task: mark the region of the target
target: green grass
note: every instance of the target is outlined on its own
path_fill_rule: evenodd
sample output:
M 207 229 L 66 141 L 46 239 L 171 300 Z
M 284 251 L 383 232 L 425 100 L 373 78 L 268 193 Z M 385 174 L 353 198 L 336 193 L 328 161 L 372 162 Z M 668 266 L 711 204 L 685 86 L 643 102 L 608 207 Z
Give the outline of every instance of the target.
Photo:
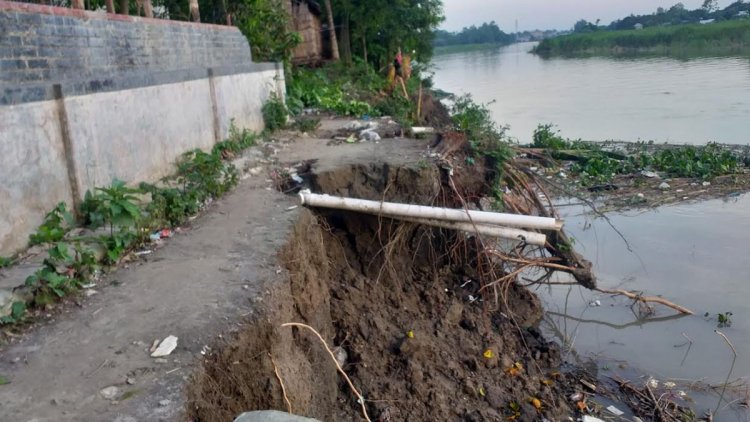
M 544 40 L 532 51 L 542 56 L 565 56 L 644 53 L 672 55 L 678 55 L 687 52 L 715 55 L 733 54 L 750 52 L 750 19 L 720 22 L 705 25 L 695 24 L 657 27 L 651 27 L 641 30 L 603 31 L 581 34 L 575 34 Z
M 459 53 L 466 52 L 488 50 L 495 49 L 507 46 L 507 44 L 493 43 L 478 43 L 474 44 L 461 44 L 455 45 L 439 46 L 434 48 L 434 54 L 439 55 Z

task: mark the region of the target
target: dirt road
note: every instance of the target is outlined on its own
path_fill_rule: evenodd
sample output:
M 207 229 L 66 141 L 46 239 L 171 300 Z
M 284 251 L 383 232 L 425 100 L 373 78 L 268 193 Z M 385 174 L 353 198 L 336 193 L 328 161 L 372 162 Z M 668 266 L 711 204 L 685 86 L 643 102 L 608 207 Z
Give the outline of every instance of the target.
M 272 292 L 274 281 L 287 276 L 277 264 L 276 252 L 283 245 L 299 210 L 287 210 L 297 201 L 270 188 L 267 166 L 260 174 L 245 179 L 235 191 L 213 204 L 206 214 L 193 221 L 188 230 L 175 236 L 162 248 L 106 276 L 96 289 L 98 293 L 82 301 L 82 306 L 69 308 L 48 324 L 31 331 L 4 348 L 0 357 L 0 373 L 11 382 L 0 387 L 0 421 L 140 421 L 173 420 L 180 416 L 184 402 L 184 385 L 202 357 L 201 352 L 240 327 L 243 320 Z M 269 147 L 279 151 L 273 158 L 282 163 L 314 159 L 321 168 L 376 161 L 417 162 L 426 142 L 401 139 L 350 145 L 327 146 L 328 139 L 301 138 L 296 140 L 287 139 Z M 178 348 L 165 359 L 152 359 L 148 353 L 152 343 L 169 335 L 179 337 Z M 106 399 L 102 389 L 114 395 Z

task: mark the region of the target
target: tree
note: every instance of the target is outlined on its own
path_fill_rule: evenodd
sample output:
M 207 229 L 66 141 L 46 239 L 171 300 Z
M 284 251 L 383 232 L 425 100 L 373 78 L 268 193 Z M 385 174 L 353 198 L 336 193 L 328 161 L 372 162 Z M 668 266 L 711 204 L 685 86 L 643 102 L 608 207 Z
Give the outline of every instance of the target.
M 328 24 L 329 28 L 328 29 L 330 36 L 333 60 L 337 62 L 340 58 L 338 48 L 338 43 L 337 41 L 333 15 L 332 11 L 331 0 L 324 0 L 327 14 Z
M 704 0 L 703 4 L 701 8 L 702 9 L 707 13 L 711 13 L 719 9 L 718 2 L 718 0 Z

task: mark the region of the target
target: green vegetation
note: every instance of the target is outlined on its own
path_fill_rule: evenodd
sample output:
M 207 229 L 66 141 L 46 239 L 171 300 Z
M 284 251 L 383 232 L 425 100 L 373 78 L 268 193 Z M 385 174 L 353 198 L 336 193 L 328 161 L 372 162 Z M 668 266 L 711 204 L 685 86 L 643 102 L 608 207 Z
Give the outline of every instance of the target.
M 627 156 L 602 150 L 600 146 L 590 143 L 565 139 L 550 125 L 539 125 L 533 136 L 533 147 L 547 149 L 554 158 L 574 159 L 575 163 L 571 166 L 571 172 L 578 177 L 584 186 L 610 182 L 617 174 L 631 174 L 644 170 L 650 170 L 662 172 L 670 177 L 679 177 L 709 179 L 718 176 L 736 173 L 742 162 L 741 158 L 730 151 L 714 143 L 710 143 L 704 146 L 666 146 L 653 152 L 642 151 Z
M 414 59 L 427 64 L 432 56 L 432 47 L 436 28 L 444 19 L 441 0 L 416 0 L 404 1 L 374 0 L 368 1 L 332 0 L 334 25 L 338 30 L 338 43 L 341 60 L 348 64 L 353 63 L 355 57 L 361 58 L 362 62 L 373 65 L 378 69 L 383 68 L 391 62 L 398 48 L 401 48 L 404 54 L 411 54 Z
M 262 113 L 266 129 L 273 132 L 274 131 L 282 128 L 286 125 L 289 113 L 283 99 L 274 93 L 264 104 L 262 107 Z
M 299 117 L 295 122 L 293 126 L 297 130 L 304 133 L 308 133 L 314 131 L 320 126 L 321 120 L 320 118 L 312 117 Z
M 450 32 L 442 30 L 437 30 L 435 34 L 434 47 L 460 46 L 479 45 L 488 45 L 501 46 L 510 44 L 515 42 L 515 36 L 506 33 L 499 29 L 496 23 L 493 21 L 489 23 L 484 23 L 478 27 L 473 25 L 470 27 L 465 27 L 459 32 Z
M 413 124 L 416 111 L 416 100 L 409 101 L 400 92 L 398 86 L 390 95 L 386 94 L 389 85 L 385 75 L 377 73 L 371 66 L 359 61 L 350 66 L 340 63 L 331 64 L 317 69 L 296 68 L 287 86 L 287 106 L 292 115 L 299 115 L 304 108 L 316 108 L 338 114 L 358 117 L 365 116 L 392 116 L 394 120 L 406 126 Z M 417 98 L 420 81 L 426 86 L 431 82 L 420 79 L 421 67 L 415 67 L 412 72 L 412 77 L 405 85 L 411 99 Z
M 467 137 L 471 150 L 470 155 L 467 159 L 467 164 L 473 164 L 479 156 L 489 160 L 489 165 L 495 169 L 493 186 L 497 186 L 503 174 L 504 164 L 513 158 L 515 153 L 506 135 L 506 127 L 500 126 L 494 121 L 486 104 L 476 103 L 469 94 L 454 99 L 451 109 L 451 116 L 455 129 Z M 501 200 L 501 193 L 497 189 L 495 196 L 497 200 Z
M 110 186 L 97 188 L 87 192 L 79 210 L 82 224 L 92 229 L 106 227 L 108 233 L 95 238 L 87 237 L 72 238 L 64 236 L 74 224 L 64 204 L 57 205 L 47 216 L 38 233 L 31 237 L 40 243 L 50 243 L 47 257 L 40 268 L 27 278 L 25 283 L 31 297 L 28 302 L 19 301 L 12 304 L 10 315 L 0 319 L 0 324 L 9 324 L 23 321 L 28 307 L 42 307 L 79 290 L 102 264 L 115 264 L 128 252 L 145 244 L 154 230 L 183 224 L 189 216 L 196 214 L 204 204 L 225 194 L 238 182 L 237 170 L 226 159 L 256 143 L 257 136 L 249 131 L 237 129 L 232 121 L 228 139 L 215 145 L 210 154 L 197 149 L 186 153 L 178 161 L 175 174 L 163 179 L 159 185 L 143 183 L 136 189 L 119 180 L 114 180 Z M 93 251 L 84 245 L 98 244 L 104 248 L 101 262 Z M 13 259 L 3 257 L 0 261 L 1 266 L 12 265 Z
M 682 51 L 705 52 L 717 54 L 750 50 L 750 20 L 724 22 L 707 25 L 686 25 L 648 28 L 640 31 L 603 31 L 581 34 L 575 34 L 544 40 L 534 48 L 533 52 L 542 56 L 592 54 L 653 53 L 676 54 Z
M 44 221 L 38 228 L 36 233 L 30 235 L 30 244 L 33 245 L 55 242 L 61 240 L 67 232 L 74 224 L 74 220 L 65 203 L 61 202 L 51 211 L 46 215 Z M 0 258 L 0 267 L 3 267 L 1 260 Z

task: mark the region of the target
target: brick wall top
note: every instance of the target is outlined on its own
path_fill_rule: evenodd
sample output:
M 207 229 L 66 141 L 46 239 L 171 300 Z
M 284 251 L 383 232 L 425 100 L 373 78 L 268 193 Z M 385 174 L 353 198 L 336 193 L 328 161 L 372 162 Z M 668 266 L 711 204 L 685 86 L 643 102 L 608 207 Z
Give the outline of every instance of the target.
M 217 75 L 247 72 L 268 67 L 252 63 L 250 47 L 247 40 L 236 27 L 145 18 L 23 3 L 0 1 L 0 106 L 52 99 L 52 85 L 61 84 L 65 95 L 77 95 L 177 82 L 206 77 L 209 67 Z
M 102 12 L 88 11 L 77 9 L 42 5 L 38 4 L 15 2 L 0 0 L 0 12 L 18 12 L 42 14 L 60 16 L 67 16 L 85 19 L 99 19 L 126 22 L 146 24 L 171 25 L 207 28 L 211 28 L 215 30 L 227 30 L 232 31 L 237 29 L 230 26 L 161 19 L 140 17 L 127 15 L 113 14 Z

